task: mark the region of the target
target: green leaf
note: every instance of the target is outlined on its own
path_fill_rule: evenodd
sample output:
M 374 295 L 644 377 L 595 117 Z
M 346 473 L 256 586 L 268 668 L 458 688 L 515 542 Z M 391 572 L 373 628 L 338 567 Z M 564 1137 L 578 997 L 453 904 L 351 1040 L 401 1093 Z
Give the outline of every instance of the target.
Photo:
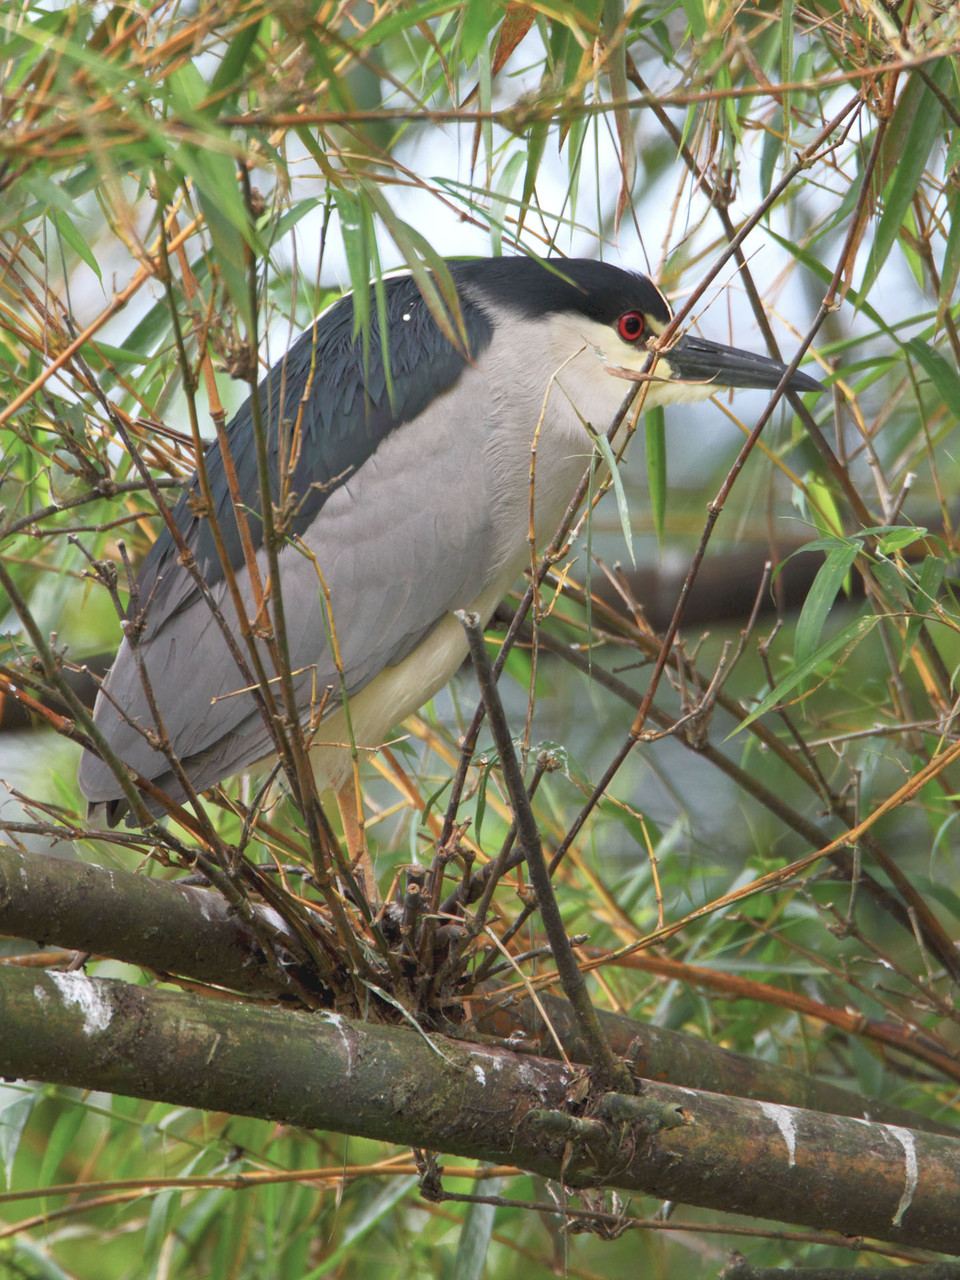
M 494 1205 L 471 1202 L 466 1208 L 460 1233 L 456 1256 L 450 1274 L 458 1280 L 480 1280 L 490 1245 L 496 1209 Z M 494 1197 L 500 1194 L 502 1178 L 479 1179 L 472 1190 L 477 1197 Z
M 460 7 L 454 0 L 429 0 L 421 5 L 404 5 L 399 11 L 386 9 L 387 16 L 382 21 L 371 23 L 365 30 L 351 38 L 351 46 L 359 51 L 378 45 L 395 35 L 409 31 L 424 23 L 443 14 L 455 11 Z
M 502 235 L 506 220 L 506 209 L 511 200 L 512 192 L 520 172 L 526 162 L 526 152 L 522 150 L 511 155 L 500 176 L 496 186 L 496 193 L 490 204 L 489 219 L 491 227 L 491 237 L 493 256 L 500 256 L 502 251 Z
M 924 560 L 921 570 L 917 589 L 913 601 L 914 614 L 909 617 L 904 636 L 900 667 L 900 671 L 904 670 L 917 639 L 925 617 L 935 604 L 945 576 L 946 566 L 943 560 L 936 556 L 931 555 Z
M 960 377 L 955 367 L 939 352 L 918 337 L 906 342 L 905 347 L 921 366 L 929 378 L 946 406 L 954 417 L 960 419 Z
M 363 183 L 363 189 L 381 220 L 402 253 L 414 279 L 438 326 L 451 343 L 462 350 L 467 351 L 467 337 L 458 295 L 447 263 L 425 237 L 397 216 L 379 189 L 373 184 Z
M 624 18 L 623 0 L 603 0 L 602 31 L 606 42 L 607 70 L 612 100 L 621 104 L 614 109 L 621 182 L 616 205 L 615 225 L 619 226 L 622 215 L 634 186 L 636 175 L 636 157 L 635 126 L 630 112 L 624 104 L 629 94 L 626 61 L 626 44 L 623 38 L 615 38 Z
M 617 508 L 622 530 L 632 565 L 636 565 L 633 548 L 629 507 L 622 479 L 609 441 L 604 433 L 596 432 L 588 423 L 588 430 L 609 471 L 614 489 Z
M 948 191 L 947 202 L 947 211 L 945 220 L 948 230 L 942 265 L 940 297 L 940 307 L 937 319 L 938 325 L 942 323 L 943 315 L 953 304 L 958 277 L 960 273 L 960 186 L 955 185 Z
M 461 16 L 459 41 L 461 58 L 466 65 L 472 64 L 485 44 L 489 42 L 493 24 L 500 19 L 500 7 L 491 5 L 488 0 L 466 0 Z
M 832 271 L 821 262 L 813 253 L 790 240 L 777 234 L 772 228 L 764 223 L 764 229 L 769 236 L 799 262 L 809 269 L 822 283 L 829 284 L 832 278 Z M 884 333 L 896 340 L 895 332 L 867 300 L 864 292 L 851 288 L 846 291 L 846 297 L 869 319 Z
M 90 246 L 88 239 L 82 235 L 70 217 L 61 210 L 54 210 L 51 215 L 58 232 L 70 247 L 96 275 L 98 279 L 102 284 L 102 276 L 99 266 Z
M 10 1187 L 13 1165 L 22 1135 L 38 1095 L 32 1092 L 25 1095 L 18 1090 L 2 1087 L 2 1096 L 8 1100 L 0 1106 L 0 1162 L 3 1166 L 7 1186 Z
M 546 121 L 537 121 L 529 128 L 523 191 L 522 204 L 518 221 L 517 234 L 521 231 L 534 194 L 539 168 L 545 149 L 550 127 Z
M 159 1270 L 161 1255 L 166 1243 L 168 1235 L 174 1226 L 182 1197 L 179 1190 L 160 1190 L 153 1200 L 148 1218 L 143 1249 L 143 1261 L 149 1269 L 146 1274 L 152 1277 Z
M 883 192 L 883 213 L 876 231 L 860 288 L 861 293 L 869 292 L 900 233 L 906 214 L 917 191 L 930 153 L 941 134 L 943 110 L 937 97 L 916 70 L 908 73 L 909 79 L 899 99 L 885 136 L 882 160 L 886 185 Z M 927 75 L 943 92 L 948 92 L 953 72 L 949 59 L 943 58 L 928 68 Z
M 843 529 L 843 523 L 837 503 L 831 490 L 826 483 L 816 475 L 807 475 L 805 482 L 810 497 L 811 513 L 820 533 L 828 538 L 836 538 Z
M 927 533 L 926 528 L 911 526 L 905 526 L 892 530 L 881 538 L 878 544 L 878 550 L 880 554 L 888 556 L 902 550 L 925 537 Z
M 707 30 L 705 10 L 702 0 L 682 0 L 682 6 L 691 32 L 697 41 L 701 41 Z
M 86 1108 L 76 1100 L 71 1099 L 70 1104 L 57 1118 L 45 1141 L 43 1159 L 37 1179 L 37 1185 L 43 1187 L 50 1184 L 63 1158 L 72 1147 L 76 1135 L 87 1116 Z
M 777 163 L 783 151 L 784 143 L 781 135 L 783 128 L 783 110 L 778 105 L 768 127 L 764 133 L 760 164 L 760 185 L 762 196 L 767 197 L 770 192 Z
M 240 77 L 249 55 L 256 42 L 262 21 L 254 21 L 243 27 L 231 41 L 210 84 L 210 96 L 219 99 L 229 91 L 234 97 L 238 87 L 236 83 Z
M 801 664 L 796 666 L 765 696 L 754 710 L 736 728 L 728 737 L 734 736 L 782 702 L 788 694 L 815 674 L 820 664 L 854 647 L 862 641 L 879 621 L 876 615 L 862 615 L 844 628 L 821 646 Z
M 648 487 L 651 504 L 651 512 L 658 543 L 662 549 L 667 495 L 667 466 L 665 436 L 665 417 L 663 407 L 658 406 L 645 412 L 644 419 Z
M 357 1245 L 407 1194 L 418 1183 L 415 1176 L 391 1178 L 366 1208 L 354 1214 L 343 1230 L 342 1238 L 337 1248 L 332 1252 L 315 1268 L 302 1276 L 299 1280 L 317 1280 L 333 1271 L 337 1270 L 348 1260 L 357 1256 Z
M 187 62 L 169 75 L 168 83 L 180 117 L 187 123 L 194 123 L 204 131 L 203 149 L 191 142 L 183 142 L 173 158 L 182 177 L 193 182 L 211 239 L 215 257 L 227 293 L 249 327 L 253 325 L 247 270 L 247 246 L 257 255 L 266 252 L 256 236 L 237 179 L 236 146 L 203 108 L 209 97 L 209 89 L 195 64 Z
M 860 549 L 855 543 L 839 542 L 827 555 L 807 595 L 797 624 L 794 643 L 794 663 L 799 666 L 806 662 L 816 651 L 826 619 Z
M 794 60 L 794 0 L 783 0 L 779 17 L 779 26 L 781 35 L 780 64 L 781 81 L 788 84 L 793 78 Z M 785 145 L 790 146 L 791 107 L 790 96 L 785 94 L 781 106 L 781 117 L 785 138 Z

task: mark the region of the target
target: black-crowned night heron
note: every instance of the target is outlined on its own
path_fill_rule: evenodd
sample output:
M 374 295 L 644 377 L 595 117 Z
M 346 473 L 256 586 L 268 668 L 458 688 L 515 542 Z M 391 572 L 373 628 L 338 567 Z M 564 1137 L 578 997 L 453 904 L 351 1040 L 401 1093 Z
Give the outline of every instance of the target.
M 625 396 L 627 376 L 639 374 L 672 312 L 651 280 L 593 260 L 516 258 L 450 262 L 462 313 L 466 352 L 445 336 L 410 275 L 384 281 L 388 380 L 374 295 L 367 341 L 355 334 L 353 302 L 346 297 L 326 311 L 261 382 L 258 396 L 268 437 L 272 490 L 277 500 L 280 441 L 289 453 L 288 541 L 279 552 L 280 583 L 269 584 L 250 400 L 226 428 L 242 506 L 264 585 L 282 591 L 293 683 L 304 724 L 327 701 L 310 750 L 319 788 L 341 788 L 353 778 L 349 736 L 362 751 L 382 744 L 390 729 L 435 694 L 464 660 L 467 640 L 453 610 L 468 609 L 485 621 L 530 561 L 531 506 L 537 543 L 553 536 L 593 449 L 586 424 L 605 432 Z M 197 792 L 270 756 L 274 740 L 210 609 L 212 599 L 236 635 L 239 625 L 208 521 L 198 516 L 196 477 L 174 510 L 175 521 L 211 590 L 205 600 L 168 530 L 161 532 L 139 574 L 139 598 L 146 615 L 139 652 L 169 741 Z M 180 801 L 184 793 L 160 749 L 141 671 L 126 638 L 97 700 L 94 720 L 120 759 Z M 686 334 L 658 358 L 645 406 L 705 398 L 717 388 L 774 388 L 785 370 L 774 361 Z M 215 443 L 205 455 L 216 515 L 248 618 L 258 612 L 221 451 Z M 125 805 L 113 771 L 87 751 L 79 767 L 82 792 L 114 822 Z M 795 391 L 817 390 L 820 384 L 798 371 L 788 385 Z M 331 652 L 330 621 L 339 645 L 342 675 Z M 531 496 L 531 450 L 536 441 L 535 480 Z

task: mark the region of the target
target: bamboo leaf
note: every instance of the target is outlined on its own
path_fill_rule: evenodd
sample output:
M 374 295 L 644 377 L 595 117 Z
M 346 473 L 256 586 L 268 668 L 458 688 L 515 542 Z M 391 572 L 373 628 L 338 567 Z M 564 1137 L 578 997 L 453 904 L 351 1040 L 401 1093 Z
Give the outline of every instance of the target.
M 459 1280 L 480 1280 L 486 1260 L 491 1240 L 496 1208 L 491 1204 L 475 1202 L 468 1205 L 460 1232 L 459 1240 L 451 1274 Z M 479 1197 L 494 1197 L 500 1194 L 502 1178 L 497 1177 L 478 1180 L 473 1193 Z
M 518 233 L 522 229 L 535 189 L 537 176 L 544 152 L 549 131 L 549 126 L 546 122 L 538 121 L 533 124 L 528 134 L 527 160 L 522 198 L 522 204 L 518 221 Z
M 928 531 L 924 528 L 913 526 L 897 527 L 883 536 L 878 545 L 878 550 L 881 555 L 889 556 L 903 550 L 924 538 Z
M 387 16 L 355 35 L 351 41 L 352 46 L 359 51 L 381 44 L 392 37 L 412 30 L 436 17 L 456 11 L 460 6 L 454 0 L 429 0 L 421 5 L 405 5 L 398 10 L 386 10 Z
M 610 473 L 622 531 L 632 565 L 636 565 L 633 548 L 629 506 L 622 480 L 611 445 L 605 434 L 596 431 L 588 425 L 588 429 L 599 452 Z
M 799 666 L 795 665 L 789 673 L 774 686 L 751 713 L 740 723 L 729 737 L 739 733 L 779 704 L 795 689 L 816 673 L 820 664 L 829 661 L 839 654 L 843 657 L 867 636 L 880 619 L 874 615 L 862 615 L 823 644 Z
M 645 411 L 644 418 L 648 489 L 650 498 L 652 518 L 659 545 L 662 549 L 667 498 L 667 466 L 665 436 L 665 417 L 663 407 L 659 406 Z
M 626 65 L 626 44 L 619 31 L 624 15 L 623 0 L 604 0 L 602 25 L 604 38 L 607 43 L 606 56 L 607 70 L 611 95 L 615 102 L 624 103 L 628 96 L 629 90 Z M 614 114 L 619 146 L 618 151 L 621 181 L 616 206 L 614 224 L 618 228 L 633 188 L 636 175 L 636 150 L 632 117 L 625 105 L 615 107 Z
M 929 155 L 941 132 L 943 111 L 940 102 L 918 73 L 913 71 L 901 95 L 887 131 L 883 162 L 884 175 L 888 174 L 883 194 L 884 210 L 877 228 L 860 288 L 864 294 L 871 288 L 898 237 L 906 215 L 919 186 Z M 929 68 L 928 75 L 941 90 L 947 91 L 953 74 L 949 59 L 942 59 Z
M 944 253 L 941 276 L 940 303 L 937 320 L 938 326 L 942 323 L 944 312 L 953 305 L 958 278 L 960 274 L 960 186 L 954 185 L 948 194 L 946 224 L 949 228 Z
M 906 348 L 916 359 L 930 379 L 945 405 L 954 417 L 960 419 L 960 376 L 954 366 L 941 354 L 921 339 L 915 337 L 905 344 Z
M 80 232 L 71 218 L 63 210 L 54 210 L 51 215 L 59 233 L 65 241 L 81 259 L 96 275 L 98 279 L 102 284 L 102 276 L 99 265 L 86 238 Z
M 250 23 L 241 29 L 230 42 L 210 85 L 210 96 L 219 99 L 229 92 L 235 94 L 237 85 L 251 51 L 255 45 L 262 21 L 258 20 Z
M 467 351 L 467 339 L 458 295 L 446 262 L 424 236 L 398 217 L 377 186 L 364 183 L 363 189 L 381 220 L 400 250 L 435 321 L 451 343 L 463 351 Z
M 490 37 L 492 25 L 499 15 L 498 9 L 486 0 L 467 0 L 461 13 L 459 40 L 460 57 L 465 64 L 472 64 Z
M 927 556 L 921 568 L 918 585 L 913 601 L 914 614 L 909 617 L 905 631 L 900 664 L 901 672 L 905 669 L 925 618 L 935 604 L 945 577 L 946 566 L 943 560 L 936 556 Z
M 797 624 L 794 643 L 794 662 L 798 665 L 805 663 L 816 650 L 827 618 L 860 549 L 855 543 L 839 542 L 827 555 L 811 586 L 806 598 Z
M 491 67 L 491 74 L 494 78 L 503 67 L 510 56 L 532 27 L 536 17 L 536 10 L 531 6 L 518 3 L 511 3 L 507 5 Z

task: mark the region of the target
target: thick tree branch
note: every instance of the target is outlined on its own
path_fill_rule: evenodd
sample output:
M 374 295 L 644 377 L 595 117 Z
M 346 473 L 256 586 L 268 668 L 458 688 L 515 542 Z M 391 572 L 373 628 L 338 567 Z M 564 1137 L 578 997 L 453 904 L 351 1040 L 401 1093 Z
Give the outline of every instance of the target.
M 960 1141 L 894 1127 L 647 1083 L 639 1097 L 599 1093 L 572 1107 L 583 1073 L 562 1064 L 395 1027 L 356 1023 L 341 1017 L 262 1008 L 63 973 L 26 973 L 0 966 L 0 999 L 5 1033 L 0 1044 L 0 1074 L 249 1115 L 457 1154 L 494 1163 L 509 1162 L 572 1185 L 610 1185 L 683 1202 L 960 1254 Z
M 214 890 L 150 879 L 118 869 L 106 869 L 0 845 L 0 935 L 23 938 L 123 961 L 158 973 L 227 988 L 256 998 L 278 1000 L 287 992 L 280 990 L 256 935 Z M 859 1095 L 796 1070 L 736 1053 L 691 1036 L 601 1010 L 597 1012 L 605 1035 L 617 1056 L 628 1056 L 639 1075 L 680 1086 L 847 1116 L 867 1118 L 953 1137 L 957 1130 L 908 1110 Z M 476 1027 L 482 1034 L 507 1039 L 521 1030 L 534 1053 L 550 1058 L 557 1053 L 554 1033 L 573 1062 L 588 1061 L 569 1003 L 556 996 L 541 992 L 540 1001 L 553 1029 L 547 1032 L 537 1008 L 528 1000 L 474 1014 Z M 308 966 L 296 963 L 297 941 L 273 910 L 253 906 L 266 914 L 279 942 L 290 949 L 283 961 L 305 987 L 311 982 Z M 464 1027 L 448 1027 L 453 1037 L 462 1036 Z

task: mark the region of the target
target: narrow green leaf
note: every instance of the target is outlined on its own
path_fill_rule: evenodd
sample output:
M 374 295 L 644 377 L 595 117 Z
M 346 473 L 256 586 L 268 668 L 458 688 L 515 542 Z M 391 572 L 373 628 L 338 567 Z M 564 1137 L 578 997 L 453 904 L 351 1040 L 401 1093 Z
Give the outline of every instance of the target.
M 810 496 L 811 513 L 820 533 L 828 538 L 837 537 L 843 529 L 843 524 L 839 509 L 831 490 L 818 475 L 809 475 L 805 478 L 806 488 Z
M 942 321 L 943 315 L 947 309 L 953 305 L 958 278 L 960 274 L 960 186 L 954 185 L 948 192 L 946 222 L 948 229 L 941 274 L 940 307 L 938 314 L 938 326 Z
M 227 196 L 226 176 L 223 172 L 217 173 L 218 165 L 211 163 L 206 173 L 201 174 L 197 167 L 191 165 L 191 175 L 196 186 L 200 205 L 209 231 L 216 261 L 223 283 L 231 300 L 249 327 L 253 323 L 250 301 L 246 251 L 243 235 L 236 225 L 236 218 L 225 213 L 225 206 L 233 206 L 232 212 L 236 214 L 243 206 L 231 163 L 230 181 L 233 185 L 231 198 Z
M 522 198 L 522 204 L 518 221 L 517 234 L 521 231 L 535 191 L 537 177 L 549 133 L 550 125 L 544 121 L 534 122 L 528 132 L 527 160 Z
M 261 22 L 255 21 L 242 28 L 230 43 L 210 84 L 210 96 L 218 99 L 228 92 L 235 94 L 238 88 L 237 82 L 240 78 L 251 50 L 254 46 L 260 30 Z
M 70 247 L 96 275 L 98 279 L 102 284 L 102 276 L 99 266 L 86 237 L 81 234 L 70 217 L 61 210 L 54 210 L 51 215 L 56 226 L 58 232 Z
M 205 136 L 203 149 L 189 142 L 182 143 L 173 158 L 182 177 L 193 183 L 210 236 L 216 261 L 227 293 L 248 325 L 252 325 L 254 318 L 251 312 L 247 271 L 246 245 L 254 252 L 263 252 L 257 241 L 237 180 L 237 163 L 232 142 L 201 109 L 209 96 L 208 86 L 194 64 L 187 62 L 170 74 L 167 81 L 179 114 L 188 121 L 195 114 Z
M 156 1274 L 159 1269 L 161 1253 L 165 1246 L 168 1234 L 173 1227 L 182 1197 L 178 1190 L 160 1190 L 153 1199 L 148 1218 L 143 1247 L 143 1260 L 148 1270 L 144 1273 L 151 1277 Z
M 466 350 L 467 338 L 458 295 L 446 262 L 424 236 L 398 217 L 379 188 L 372 184 L 363 183 L 363 190 L 387 230 L 399 248 L 430 311 L 441 330 L 452 344 Z
M 883 193 L 883 210 L 860 287 L 861 294 L 869 292 L 900 233 L 904 219 L 918 188 L 931 151 L 941 134 L 943 110 L 937 98 L 917 71 L 912 71 L 899 99 L 885 136 L 883 163 L 886 184 Z M 949 59 L 943 58 L 928 68 L 927 75 L 942 90 L 947 91 L 952 73 Z
M 71 1099 L 71 1105 L 59 1115 L 45 1141 L 43 1159 L 37 1179 L 37 1185 L 41 1187 L 49 1185 L 52 1181 L 62 1159 L 71 1148 L 77 1133 L 87 1116 L 87 1111 L 81 1103 Z
M 0 1157 L 6 1180 L 6 1185 L 10 1187 L 13 1165 L 22 1135 L 38 1095 L 32 1093 L 24 1094 L 19 1091 L 2 1087 L 0 1093 L 6 1101 L 0 1104 Z
M 926 528 L 911 526 L 897 527 L 883 536 L 878 545 L 879 553 L 886 556 L 893 555 L 925 537 L 927 532 Z
M 611 475 L 621 527 L 632 565 L 636 565 L 633 548 L 630 513 L 622 478 L 619 472 L 614 454 L 606 435 L 588 426 L 591 436 Z
M 526 152 L 521 150 L 511 155 L 500 176 L 496 186 L 496 194 L 491 202 L 489 216 L 493 256 L 500 256 L 502 249 L 502 235 L 506 219 L 506 210 L 515 184 L 520 172 L 526 161 Z
M 918 585 L 913 602 L 914 614 L 909 617 L 904 637 L 900 666 L 900 671 L 904 670 L 917 639 L 925 616 L 930 612 L 936 601 L 945 576 L 946 566 L 944 561 L 938 557 L 933 555 L 926 557 L 921 568 Z
M 927 375 L 946 406 L 954 417 L 960 419 L 960 376 L 954 366 L 939 352 L 919 338 L 913 338 L 905 344 L 906 348 L 916 359 Z
M 796 666 L 765 696 L 754 710 L 736 728 L 728 737 L 733 737 L 783 701 L 789 693 L 815 674 L 818 666 L 860 643 L 880 620 L 874 615 L 862 615 L 840 631 L 813 653 L 803 664 Z
M 390 1179 L 363 1211 L 355 1212 L 343 1231 L 342 1239 L 337 1248 L 316 1267 L 300 1278 L 300 1280 L 317 1280 L 333 1271 L 337 1270 L 349 1259 L 357 1257 L 357 1245 L 408 1193 L 418 1183 L 415 1176 Z
M 467 1206 L 460 1233 L 457 1250 L 451 1273 L 458 1280 L 480 1280 L 484 1267 L 491 1240 L 496 1208 L 492 1204 L 472 1203 Z M 502 1178 L 479 1179 L 472 1192 L 479 1197 L 494 1197 L 500 1194 Z
M 412 30 L 419 25 L 439 16 L 457 10 L 460 5 L 454 0 L 429 0 L 421 5 L 405 5 L 399 10 L 385 10 L 387 16 L 381 21 L 372 23 L 363 31 L 351 37 L 351 46 L 358 51 L 381 44 L 392 36 Z
M 760 164 L 760 181 L 761 193 L 765 198 L 770 192 L 776 167 L 784 148 L 784 141 L 781 135 L 784 125 L 783 110 L 778 106 L 764 133 Z
M 782 0 L 779 21 L 781 37 L 780 62 L 781 81 L 785 84 L 793 80 L 794 58 L 794 0 Z M 790 95 L 784 94 L 782 101 L 782 122 L 785 138 L 785 145 L 789 146 L 791 127 L 791 110 Z
M 820 640 L 823 627 L 841 588 L 859 551 L 858 545 L 840 541 L 826 557 L 811 586 L 806 598 L 797 624 L 794 643 L 794 663 L 801 666 L 815 652 Z
M 461 60 L 468 66 L 474 62 L 484 45 L 490 42 L 493 27 L 501 18 L 499 6 L 491 5 L 488 0 L 466 0 L 461 15 L 459 41 Z
M 910 607 L 910 590 L 912 582 L 901 564 L 891 559 L 878 558 L 872 566 L 872 576 L 885 595 L 888 610 L 895 612 L 906 612 Z
M 705 7 L 701 0 L 682 0 L 682 5 L 691 33 L 698 42 L 703 39 L 707 29 Z
M 665 417 L 663 407 L 659 406 L 645 411 L 644 418 L 648 489 L 651 505 L 651 513 L 658 543 L 662 549 L 667 499 L 667 466 L 665 436 Z
M 832 277 L 832 271 L 819 260 L 813 253 L 790 240 L 777 234 L 769 225 L 764 224 L 764 230 L 771 238 L 799 262 L 810 270 L 816 278 L 828 284 Z M 895 332 L 867 300 L 864 292 L 850 288 L 845 296 L 856 306 L 858 310 L 869 319 L 883 332 L 896 340 Z
M 323 199 L 316 197 L 310 197 L 297 202 L 284 212 L 272 227 L 272 239 L 277 240 L 289 232 L 309 213 L 327 203 Z
M 623 104 L 628 97 L 629 89 L 627 75 L 625 39 L 616 36 L 624 17 L 623 0 L 603 0 L 602 28 L 607 47 L 607 72 L 612 100 Z M 620 164 L 620 185 L 615 212 L 615 226 L 619 227 L 622 216 L 634 186 L 636 175 L 636 155 L 635 126 L 630 112 L 625 105 L 619 105 L 614 112 L 618 143 L 618 157 Z

